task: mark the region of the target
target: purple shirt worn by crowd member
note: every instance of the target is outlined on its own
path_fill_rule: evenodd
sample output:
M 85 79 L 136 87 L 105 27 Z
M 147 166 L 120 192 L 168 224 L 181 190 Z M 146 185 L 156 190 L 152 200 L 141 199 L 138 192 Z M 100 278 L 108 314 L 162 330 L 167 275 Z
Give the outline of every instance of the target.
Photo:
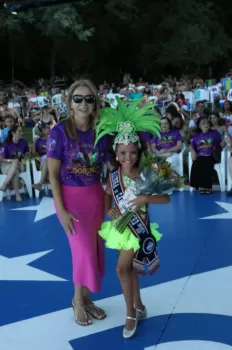
M 138 133 L 140 137 L 143 141 L 145 144 L 149 144 L 150 143 L 152 139 L 152 136 L 149 132 L 143 131 L 139 132 Z
M 93 130 L 81 131 L 76 129 L 78 140 L 80 141 L 69 139 L 65 132 L 63 123 L 61 122 L 53 127 L 48 138 L 47 145 L 47 157 L 56 159 L 61 161 L 60 174 L 60 182 L 65 185 L 72 186 L 87 186 L 93 184 L 99 183 L 102 169 L 102 163 L 108 162 L 109 158 L 106 138 L 102 138 L 94 149 L 94 143 L 95 139 Z
M 6 159 L 17 159 L 21 160 L 25 154 L 29 152 L 29 149 L 27 141 L 23 139 L 21 139 L 17 142 L 19 143 L 9 142 L 4 142 L 3 146 L 1 150 L 0 155 L 1 156 Z
M 46 155 L 47 147 L 47 139 L 44 139 L 40 138 L 36 140 L 35 146 L 35 150 L 37 154 L 41 157 L 45 155 Z
M 157 150 L 166 149 L 170 149 L 176 146 L 178 141 L 179 141 L 183 142 L 184 140 L 178 129 L 173 129 L 167 132 L 161 132 L 161 136 L 155 136 L 153 140 L 152 139 L 152 144 L 155 144 L 157 149 Z
M 220 146 L 222 139 L 221 135 L 218 131 L 214 130 L 211 131 L 211 130 L 206 133 L 196 133 L 193 137 L 190 143 L 190 144 L 195 150 L 198 156 L 211 156 L 213 151 Z

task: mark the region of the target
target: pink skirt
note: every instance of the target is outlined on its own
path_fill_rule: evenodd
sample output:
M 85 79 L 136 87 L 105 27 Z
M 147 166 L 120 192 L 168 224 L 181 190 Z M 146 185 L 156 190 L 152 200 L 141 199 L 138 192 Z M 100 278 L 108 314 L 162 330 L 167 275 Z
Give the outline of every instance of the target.
M 74 215 L 80 221 L 78 222 L 73 221 L 73 225 L 75 230 L 75 235 L 67 234 L 71 250 L 73 270 L 73 284 L 80 286 L 86 286 L 92 292 L 98 292 L 101 288 L 102 280 L 105 271 L 104 250 L 104 241 L 98 234 L 99 231 L 104 220 L 104 193 L 101 183 L 92 185 L 80 187 L 81 186 L 72 186 L 62 185 L 61 188 L 62 197 L 65 209 Z M 60 220 L 58 212 L 57 213 Z

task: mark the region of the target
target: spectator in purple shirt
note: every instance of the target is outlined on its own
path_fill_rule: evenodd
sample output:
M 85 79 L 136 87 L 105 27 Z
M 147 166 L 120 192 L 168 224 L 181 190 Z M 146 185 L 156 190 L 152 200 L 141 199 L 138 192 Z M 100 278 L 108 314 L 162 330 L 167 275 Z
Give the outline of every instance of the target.
M 13 186 L 15 190 L 16 197 L 16 201 L 21 202 L 22 200 L 19 191 L 19 172 L 23 172 L 23 165 L 21 162 L 25 155 L 29 154 L 29 148 L 27 143 L 22 137 L 23 135 L 21 126 L 15 125 L 9 130 L 8 135 L 4 143 L 0 153 L 1 172 L 7 175 L 6 179 L 3 184 L 0 188 L 1 191 L 6 191 L 8 184 L 12 179 Z
M 40 191 L 41 190 L 46 179 L 48 174 L 47 159 L 47 139 L 50 132 L 50 125 L 47 124 L 42 121 L 40 121 L 36 124 L 35 129 L 35 133 L 38 137 L 34 142 L 32 147 L 32 151 L 33 155 L 39 154 L 40 158 L 40 166 L 41 174 L 40 181 L 32 186 L 34 188 Z
M 89 80 L 79 80 L 70 87 L 67 98 L 67 118 L 53 127 L 48 138 L 47 147 L 48 171 L 58 217 L 68 237 L 72 255 L 74 294 L 72 304 L 76 321 L 79 325 L 86 326 L 92 324 L 92 317 L 100 321 L 106 317 L 105 311 L 94 305 L 89 292 L 98 292 L 101 288 L 102 279 L 104 275 L 104 243 L 98 234 L 104 219 L 104 193 L 100 180 L 103 163 L 109 163 L 106 138 L 101 139 L 95 148 L 95 137 L 94 128 L 98 119 L 100 106 L 100 102 L 96 88 Z
M 160 137 L 156 135 L 152 141 L 152 146 L 151 146 L 153 153 L 157 154 L 157 155 L 165 157 L 169 163 L 170 162 L 178 171 L 179 167 L 179 158 L 178 153 L 182 152 L 181 151 L 183 141 L 184 141 L 178 129 L 174 129 L 171 122 L 169 118 L 162 118 L 161 121 L 161 133 Z
M 214 130 L 210 130 L 210 124 L 207 117 L 201 117 L 197 120 L 196 131 L 191 141 L 189 147 L 193 162 L 191 170 L 190 182 L 190 186 L 198 190 L 202 194 L 212 194 L 212 181 L 214 165 L 215 162 L 213 154 L 215 150 L 219 148 L 222 141 L 221 135 L 218 131 Z

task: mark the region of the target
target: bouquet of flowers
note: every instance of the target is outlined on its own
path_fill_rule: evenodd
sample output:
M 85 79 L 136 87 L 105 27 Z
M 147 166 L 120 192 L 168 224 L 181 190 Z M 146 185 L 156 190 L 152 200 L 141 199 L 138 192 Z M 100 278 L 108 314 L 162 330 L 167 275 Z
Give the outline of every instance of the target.
M 131 201 L 140 195 L 162 195 L 167 194 L 171 192 L 175 189 L 183 187 L 183 178 L 179 176 L 179 175 L 170 163 L 167 162 L 166 158 L 156 156 L 149 152 L 142 154 L 139 167 L 140 176 L 136 182 L 135 186 L 127 188 L 125 192 L 121 202 L 119 204 L 119 208 L 122 215 L 113 221 L 113 225 L 118 231 L 122 233 L 125 229 L 129 223 L 134 214 L 135 208 L 131 207 L 129 203 Z

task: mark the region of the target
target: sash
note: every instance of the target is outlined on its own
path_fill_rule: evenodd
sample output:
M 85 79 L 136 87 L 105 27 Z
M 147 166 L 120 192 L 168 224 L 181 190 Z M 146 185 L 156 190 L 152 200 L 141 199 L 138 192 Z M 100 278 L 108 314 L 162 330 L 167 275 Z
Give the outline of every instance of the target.
M 132 218 L 129 223 L 128 227 L 134 235 L 136 237 L 139 239 L 140 247 L 134 254 L 133 263 L 133 267 L 136 272 L 142 275 L 146 275 L 145 264 L 147 265 L 149 274 L 152 275 L 160 267 L 159 261 L 159 257 L 156 250 L 157 246 L 157 243 L 151 232 L 149 218 L 147 213 L 144 221 L 139 214 L 140 213 L 135 212 Z M 125 188 L 123 182 L 121 169 L 116 169 L 110 172 L 110 181 L 112 192 L 116 207 L 120 212 L 119 204 L 125 192 Z

